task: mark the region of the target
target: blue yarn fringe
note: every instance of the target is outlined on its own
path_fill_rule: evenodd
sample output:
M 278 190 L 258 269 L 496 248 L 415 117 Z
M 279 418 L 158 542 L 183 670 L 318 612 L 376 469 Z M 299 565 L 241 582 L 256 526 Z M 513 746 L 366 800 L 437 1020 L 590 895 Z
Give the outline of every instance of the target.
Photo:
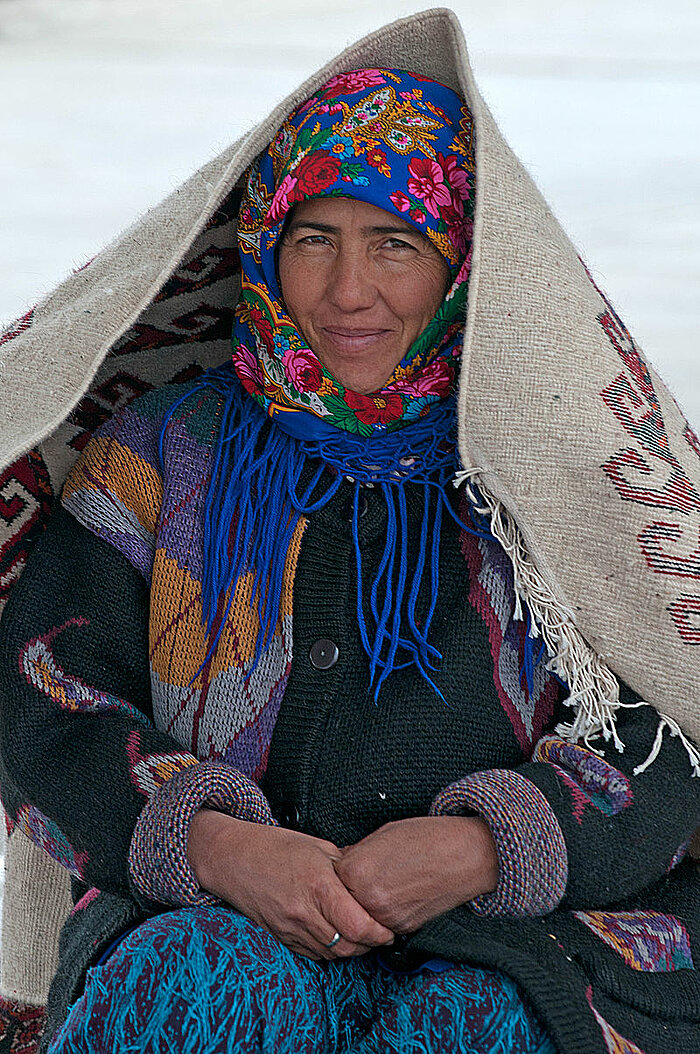
M 455 1050 L 497 1054 L 528 1050 L 529 1054 L 554 1054 L 554 1049 L 513 980 L 498 972 L 434 960 L 413 971 L 402 973 L 388 969 L 371 955 L 319 964 L 292 953 L 264 930 L 235 912 L 213 906 L 168 912 L 142 924 L 106 966 L 89 971 L 83 993 L 49 1046 L 50 1054 L 101 1052 L 175 1054 L 309 1054 L 320 1049 L 347 1054 L 432 1054 Z
M 429 415 L 399 430 L 368 438 L 327 426 L 308 415 L 318 436 L 300 439 L 299 414 L 275 416 L 268 429 L 269 418 L 255 400 L 245 393 L 229 364 L 210 371 L 169 408 L 160 433 L 160 457 L 169 422 L 182 403 L 197 391 L 213 387 L 223 399 L 222 419 L 213 453 L 213 467 L 205 504 L 203 598 L 203 620 L 211 642 L 202 669 L 214 651 L 226 623 L 238 579 L 247 571 L 253 571 L 253 597 L 260 623 L 252 669 L 256 666 L 278 623 L 287 553 L 300 516 L 309 516 L 329 503 L 345 479 L 354 485 L 351 525 L 356 563 L 356 612 L 362 644 L 369 660 L 370 684 L 376 702 L 383 683 L 392 671 L 414 665 L 443 701 L 444 697 L 431 676 L 441 667 L 442 655 L 428 640 L 438 596 L 441 528 L 445 510 L 466 531 L 493 541 L 487 520 L 470 505 L 470 524 L 462 522 L 447 498 L 447 488 L 456 470 L 455 409 L 452 399 L 435 406 Z M 359 529 L 360 488 L 368 484 L 382 491 L 387 508 L 387 529 L 384 549 L 368 598 L 371 626 L 366 617 Z M 405 486 L 410 482 L 424 485 L 420 541 L 412 574 L 409 568 L 408 519 Z M 522 674 L 531 694 L 535 667 L 542 658 L 543 644 L 536 658 L 528 615 Z M 416 607 L 424 579 L 428 589 L 428 611 L 419 626 Z M 300 484 L 307 463 L 318 463 L 305 487 Z

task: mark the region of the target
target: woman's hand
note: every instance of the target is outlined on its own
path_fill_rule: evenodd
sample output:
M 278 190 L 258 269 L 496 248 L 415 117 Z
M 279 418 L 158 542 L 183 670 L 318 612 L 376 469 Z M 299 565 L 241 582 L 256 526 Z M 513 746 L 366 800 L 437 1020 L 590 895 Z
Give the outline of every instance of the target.
M 362 955 L 372 947 L 392 943 L 393 933 L 375 920 L 344 886 L 334 869 L 334 863 L 340 861 L 341 851 L 332 843 L 290 830 L 238 820 L 221 813 L 205 809 L 198 812 L 192 820 L 188 843 L 188 859 L 201 886 L 267 929 L 279 940 L 294 951 L 314 960 Z M 331 949 L 326 946 L 338 931 L 343 938 Z
M 334 864 L 336 872 L 345 886 L 373 917 L 396 933 L 413 932 L 429 920 L 477 896 L 495 890 L 498 878 L 498 857 L 494 841 L 486 823 L 478 817 L 440 816 L 411 818 L 386 824 L 343 852 Z

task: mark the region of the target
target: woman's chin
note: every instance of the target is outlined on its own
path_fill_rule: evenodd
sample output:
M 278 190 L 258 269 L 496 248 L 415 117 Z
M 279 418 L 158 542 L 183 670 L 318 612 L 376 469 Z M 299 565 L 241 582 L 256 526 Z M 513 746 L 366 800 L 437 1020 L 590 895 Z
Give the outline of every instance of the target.
M 327 365 L 326 367 L 334 379 L 347 390 L 364 395 L 370 395 L 382 389 L 391 376 L 393 369 L 386 371 L 378 371 L 371 364 L 366 367 L 359 363 L 345 364 L 333 366 Z
M 334 379 L 345 388 L 360 394 L 370 394 L 379 390 L 384 386 L 403 356 L 403 351 L 387 352 L 386 347 L 380 349 L 373 345 L 360 347 L 351 345 L 341 348 L 336 345 L 329 346 L 325 346 L 313 349 L 318 358 Z

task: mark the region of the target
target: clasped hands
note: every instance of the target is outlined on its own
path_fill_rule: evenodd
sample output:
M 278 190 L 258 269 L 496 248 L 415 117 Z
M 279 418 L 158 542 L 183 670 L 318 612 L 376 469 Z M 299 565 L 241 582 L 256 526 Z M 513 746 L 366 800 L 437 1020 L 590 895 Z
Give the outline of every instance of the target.
M 498 875 L 497 852 L 488 826 L 478 817 L 443 816 L 411 818 L 388 823 L 350 847 L 338 848 L 333 843 L 285 828 L 249 823 L 205 808 L 193 817 L 188 844 L 188 859 L 201 886 L 264 927 L 292 950 L 313 960 L 362 955 L 371 948 L 391 944 L 395 934 L 412 932 L 434 917 L 495 888 Z M 327 947 L 337 931 L 343 936 L 331 949 Z

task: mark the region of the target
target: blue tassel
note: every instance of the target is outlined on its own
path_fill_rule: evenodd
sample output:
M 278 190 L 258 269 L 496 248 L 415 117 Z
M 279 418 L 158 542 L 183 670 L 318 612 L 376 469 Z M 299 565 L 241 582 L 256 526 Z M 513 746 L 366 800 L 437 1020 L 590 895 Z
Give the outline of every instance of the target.
M 205 389 L 217 391 L 222 399 L 222 421 L 213 450 L 212 472 L 205 500 L 204 529 L 203 621 L 208 633 L 208 652 L 195 678 L 213 655 L 229 613 L 238 579 L 247 572 L 254 574 L 252 596 L 260 621 L 252 669 L 256 666 L 277 628 L 287 555 L 298 521 L 327 505 L 347 477 L 354 480 L 351 527 L 355 554 L 357 591 L 357 618 L 361 641 L 369 660 L 370 684 L 375 700 L 390 672 L 413 664 L 441 699 L 445 699 L 433 679 L 443 658 L 428 638 L 438 596 L 441 528 L 444 508 L 464 531 L 493 540 L 486 520 L 470 505 L 471 524 L 464 523 L 448 501 L 447 488 L 456 468 L 454 403 L 451 399 L 435 406 L 429 415 L 400 430 L 366 438 L 329 426 L 310 414 L 276 412 L 270 421 L 256 401 L 245 393 L 229 364 L 204 374 L 197 386 L 178 399 L 167 413 L 160 434 L 160 458 L 170 420 L 188 398 Z M 387 507 L 387 529 L 383 553 L 365 605 L 359 532 L 360 485 L 369 483 L 381 490 Z M 424 485 L 424 500 L 420 539 L 413 575 L 409 576 L 408 517 L 405 487 L 408 482 Z M 415 611 L 425 574 L 429 576 L 427 614 L 420 628 Z M 300 491 L 301 478 L 308 463 L 319 462 L 308 484 Z M 524 676 L 532 683 L 533 656 L 526 646 Z M 367 626 L 367 606 L 374 628 Z
M 536 655 L 535 652 L 538 641 L 538 634 L 532 634 L 532 620 L 529 610 L 526 610 L 526 617 L 525 634 L 523 644 L 523 660 L 520 671 L 521 679 L 525 681 L 528 695 L 532 696 L 534 689 L 534 671 L 544 656 L 546 649 L 544 641 L 540 640 Z

